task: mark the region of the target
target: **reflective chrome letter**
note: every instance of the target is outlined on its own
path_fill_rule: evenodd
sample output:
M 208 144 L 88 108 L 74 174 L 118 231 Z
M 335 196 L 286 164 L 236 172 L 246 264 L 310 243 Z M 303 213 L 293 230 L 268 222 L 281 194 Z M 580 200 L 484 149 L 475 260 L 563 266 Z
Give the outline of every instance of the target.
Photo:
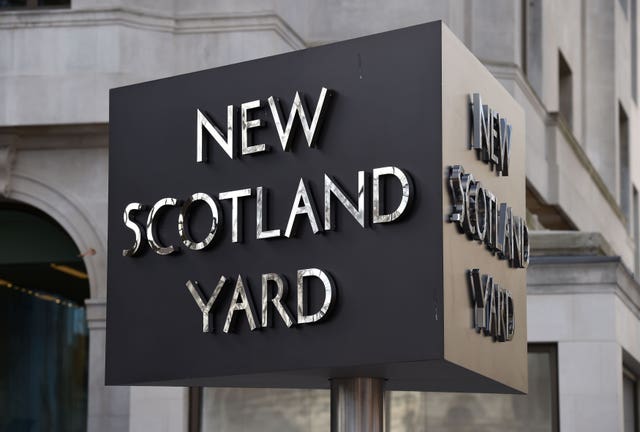
M 263 187 L 257 187 L 256 208 L 256 239 L 263 239 L 275 237 L 279 237 L 281 233 L 280 229 L 269 230 L 265 230 L 265 227 L 268 211 L 267 201 L 268 189 L 263 189 Z
M 515 328 L 514 309 L 513 299 L 510 292 L 507 292 L 506 301 L 506 323 L 505 340 L 508 341 L 512 340 L 515 332 Z
M 124 211 L 123 218 L 125 226 L 133 231 L 135 236 L 134 243 L 132 247 L 128 249 L 124 249 L 122 252 L 123 256 L 133 256 L 137 255 L 140 249 L 142 236 L 142 230 L 138 224 L 132 219 L 132 213 L 141 211 L 146 209 L 146 206 L 139 203 L 134 202 L 127 205 Z
M 250 188 L 235 190 L 233 191 L 223 192 L 219 194 L 219 200 L 231 199 L 232 203 L 232 242 L 236 243 L 242 240 L 242 227 L 238 228 L 239 220 L 241 216 L 241 209 L 239 205 L 239 198 L 249 196 L 251 196 L 252 192 Z
M 512 214 L 511 207 L 504 203 L 500 204 L 498 231 L 498 235 L 496 244 L 496 248 L 499 253 L 499 257 L 502 259 L 506 259 L 510 260 L 513 255 L 512 231 Z
M 480 95 L 478 93 L 474 93 L 472 99 L 473 99 L 472 108 L 472 148 L 476 149 L 480 158 L 487 163 L 490 157 L 489 151 L 492 139 L 492 120 L 493 116 L 491 110 L 487 105 L 483 105 Z
M 207 151 L 204 146 L 202 134 L 202 127 L 204 126 L 210 134 L 227 154 L 232 160 L 234 157 L 233 136 L 234 114 L 234 107 L 230 104 L 227 108 L 227 137 L 225 138 L 220 130 L 198 109 L 197 112 L 197 153 L 196 162 L 207 162 Z
M 473 269 L 468 272 L 474 309 L 474 326 L 477 331 L 487 328 L 487 321 L 486 323 L 487 316 L 485 312 L 488 292 L 493 284 L 493 280 L 491 277 L 481 276 L 479 269 Z
M 303 324 L 316 322 L 323 318 L 331 306 L 334 295 L 335 288 L 333 282 L 328 274 L 321 270 L 316 268 L 311 268 L 309 269 L 298 270 L 297 275 L 297 300 L 298 324 Z M 307 315 L 304 285 L 304 278 L 313 276 L 318 278 L 323 282 L 325 293 L 323 305 L 319 311 L 311 315 Z
M 318 225 L 318 216 L 313 202 L 307 189 L 306 183 L 302 178 L 300 180 L 296 194 L 290 214 L 284 236 L 290 238 L 293 233 L 294 225 L 297 215 L 306 214 L 309 220 L 313 233 L 316 234 L 321 229 Z M 304 201 L 301 207 L 300 205 L 300 200 Z
M 514 216 L 513 219 L 512 231 L 513 245 L 513 254 L 511 262 L 513 267 L 517 267 L 518 268 L 522 267 L 523 252 L 522 243 L 523 232 L 522 225 L 522 219 L 518 216 Z
M 205 193 L 195 193 L 186 200 L 181 208 L 178 220 L 178 231 L 184 245 L 191 250 L 200 250 L 206 248 L 211 242 L 215 236 L 218 227 L 220 223 L 220 219 L 218 206 L 214 199 Z M 210 209 L 212 214 L 212 224 L 208 234 L 201 242 L 196 242 L 190 239 L 188 233 L 188 224 L 186 220 L 189 213 L 189 208 L 194 201 L 202 201 L 206 203 Z
M 526 225 L 526 220 L 523 219 L 522 223 L 523 225 L 523 236 L 522 240 L 523 246 L 522 245 L 523 252 L 522 250 L 523 255 L 521 268 L 527 268 L 529 263 L 530 256 L 529 233 L 527 223 Z
M 465 197 L 463 201 L 465 207 L 464 212 L 463 228 L 465 232 L 469 237 L 474 238 L 475 236 L 476 229 L 474 220 L 472 222 L 471 213 L 473 208 L 471 204 L 470 192 L 473 188 L 476 182 L 474 179 L 473 175 L 469 173 L 470 174 L 463 174 L 461 178 L 462 180 L 462 186 L 463 192 Z
M 151 248 L 159 255 L 167 255 L 179 250 L 179 247 L 169 246 L 163 246 L 155 239 L 154 230 L 154 222 L 157 214 L 162 207 L 169 206 L 176 206 L 180 204 L 180 202 L 174 198 L 163 198 L 156 202 L 151 209 L 148 216 L 146 233 L 148 242 Z
M 358 208 L 356 209 L 353 203 L 347 197 L 337 183 L 337 182 L 325 174 L 324 179 L 324 226 L 325 230 L 332 230 L 334 223 L 333 213 L 331 207 L 331 195 L 333 194 L 362 227 L 365 228 L 365 206 L 364 195 L 365 175 L 365 171 L 358 171 Z
M 237 280 L 232 298 L 232 302 L 227 313 L 223 330 L 226 334 L 229 332 L 231 324 L 235 311 L 244 311 L 246 315 L 250 329 L 255 330 L 256 326 L 254 315 L 254 308 L 250 293 L 246 290 L 241 276 L 239 275 Z
M 289 327 L 293 326 L 293 321 L 285 306 L 282 302 L 287 294 L 287 286 L 286 279 L 275 273 L 262 274 L 262 327 L 266 327 L 270 326 L 270 322 L 268 310 L 269 296 L 269 281 L 275 282 L 277 287 L 277 291 L 275 296 L 271 300 L 277 311 L 284 322 Z
M 373 223 L 383 223 L 392 222 L 402 215 L 408 206 L 412 195 L 412 190 L 411 181 L 409 175 L 397 167 L 381 167 L 373 170 L 372 190 L 373 208 Z M 402 197 L 399 206 L 394 212 L 387 214 L 381 214 L 382 210 L 382 204 L 380 194 L 380 177 L 384 175 L 393 175 L 400 181 L 402 188 Z
M 220 293 L 222 288 L 226 281 L 225 277 L 222 275 L 212 295 L 206 305 L 203 300 L 203 296 L 200 294 L 197 281 L 187 281 L 186 284 L 187 287 L 203 314 L 203 332 L 213 332 L 213 327 L 209 325 L 210 312 L 215 301 Z
M 322 87 L 311 125 L 308 124 L 306 110 L 300 96 L 299 92 L 296 92 L 287 123 L 285 129 L 283 129 L 279 104 L 272 96 L 268 98 L 268 101 L 276 127 L 282 146 L 283 150 L 287 151 L 292 128 L 295 117 L 297 112 L 300 119 L 305 137 L 310 148 L 313 146 L 316 138 L 315 134 L 324 114 L 325 101 L 328 92 L 328 88 Z
M 465 218 L 465 203 L 466 195 L 463 189 L 462 181 L 462 177 L 464 173 L 464 168 L 459 165 L 455 165 L 450 168 L 449 175 L 449 190 L 451 195 L 452 205 L 452 211 L 449 217 L 449 222 L 456 222 L 461 230 L 463 229 L 463 222 Z
M 503 341 L 505 332 L 504 331 L 505 327 L 504 312 L 505 294 L 505 290 L 502 289 L 499 284 L 495 284 L 496 304 L 496 312 L 494 330 L 493 335 L 495 339 L 499 341 Z
M 265 144 L 249 145 L 248 129 L 262 126 L 264 122 L 260 119 L 248 120 L 248 110 L 258 108 L 262 105 L 260 100 L 256 100 L 249 102 L 241 104 L 241 131 L 242 155 L 266 151 L 267 148 Z
M 480 242 L 484 241 L 486 230 L 486 198 L 484 190 L 480 182 L 474 182 L 469 184 L 468 203 L 470 212 L 469 216 L 470 222 L 474 227 L 474 233 L 473 238 Z
M 507 123 L 505 119 L 500 119 L 500 132 L 499 155 L 499 160 L 497 170 L 502 176 L 508 176 L 509 174 L 510 148 L 511 146 L 511 131 L 512 127 Z
M 491 276 L 486 275 L 482 277 L 487 280 L 486 287 L 485 314 L 486 312 L 486 325 L 484 329 L 484 334 L 488 336 L 496 334 L 497 320 L 497 314 L 496 303 L 497 299 L 496 290 L 496 284 L 494 284 Z
M 487 230 L 485 234 L 485 241 L 488 249 L 493 253 L 495 249 L 496 237 L 497 237 L 496 232 L 497 233 L 496 227 L 498 222 L 497 213 L 496 197 L 489 191 L 485 189 L 486 201 L 486 210 Z

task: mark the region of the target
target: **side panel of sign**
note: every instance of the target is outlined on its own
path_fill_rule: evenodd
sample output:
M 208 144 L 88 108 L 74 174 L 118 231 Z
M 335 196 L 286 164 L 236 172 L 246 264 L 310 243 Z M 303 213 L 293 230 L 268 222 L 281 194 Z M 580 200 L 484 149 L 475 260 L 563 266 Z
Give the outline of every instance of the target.
M 528 232 L 526 228 L 525 189 L 525 124 L 522 110 L 504 88 L 486 69 L 447 29 L 443 28 L 443 248 L 445 342 L 445 359 L 502 383 L 517 391 L 527 392 L 526 270 L 528 259 Z

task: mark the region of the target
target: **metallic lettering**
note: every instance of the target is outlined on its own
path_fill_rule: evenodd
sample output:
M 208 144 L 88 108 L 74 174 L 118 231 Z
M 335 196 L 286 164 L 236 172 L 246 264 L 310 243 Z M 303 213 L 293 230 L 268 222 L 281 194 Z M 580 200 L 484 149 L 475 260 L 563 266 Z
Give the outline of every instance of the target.
M 312 230 L 314 234 L 318 233 L 321 229 L 318 224 L 319 218 L 305 181 L 301 178 L 299 183 L 290 214 L 285 232 L 285 237 L 290 238 L 294 233 L 294 227 L 297 216 L 303 214 L 307 216 Z M 302 199 L 302 205 L 299 204 Z
M 241 215 L 241 208 L 239 202 L 239 198 L 250 196 L 252 195 L 252 190 L 249 188 L 219 193 L 219 199 L 222 200 L 231 199 L 232 205 L 232 243 L 242 242 L 242 228 L 238 226 L 240 221 Z
M 249 326 L 252 331 L 256 329 L 255 314 L 252 300 L 249 292 L 245 287 L 242 277 L 239 274 L 237 280 L 232 298 L 232 302 L 227 313 L 223 330 L 224 333 L 229 333 L 235 311 L 242 311 L 245 313 Z
M 233 131 L 234 119 L 234 107 L 230 104 L 227 108 L 227 134 L 226 139 L 222 133 L 214 123 L 207 118 L 208 117 L 197 108 L 197 135 L 196 162 L 207 162 L 207 150 L 205 147 L 203 139 L 202 128 L 204 127 L 230 158 L 234 159 Z
M 335 196 L 345 209 L 354 217 L 361 227 L 365 228 L 365 203 L 364 199 L 365 171 L 358 171 L 358 208 L 352 203 L 339 186 L 337 181 L 325 174 L 324 179 L 324 230 L 332 230 L 335 224 L 334 217 L 331 206 L 331 195 Z
M 267 150 L 267 146 L 265 144 L 249 145 L 249 129 L 263 126 L 266 123 L 260 119 L 248 120 L 248 111 L 251 109 L 261 108 L 261 100 L 254 100 L 254 101 L 243 103 L 241 106 L 241 133 L 242 155 L 245 155 L 259 152 L 263 152 Z
M 303 131 L 309 147 L 314 147 L 317 136 L 316 132 L 320 124 L 325 113 L 326 101 L 329 89 L 322 87 L 311 124 L 309 125 L 307 119 L 308 116 L 304 104 L 299 92 L 296 92 L 289 116 L 285 128 L 282 127 L 283 122 L 279 102 L 272 96 L 268 98 L 268 103 L 270 107 L 276 128 L 284 151 L 288 151 L 290 138 L 294 120 L 297 114 L 300 119 Z
M 262 275 L 262 327 L 269 327 L 271 323 L 268 307 L 269 302 L 272 302 L 276 310 L 284 322 L 290 328 L 294 323 L 286 307 L 282 302 L 287 295 L 287 280 L 282 276 L 275 273 L 267 273 Z M 270 291 L 269 287 L 274 285 L 274 282 L 277 288 L 276 295 L 270 298 Z
M 464 173 L 464 168 L 459 165 L 455 165 L 450 168 L 449 181 L 449 188 L 452 204 L 452 211 L 449 217 L 449 221 L 457 223 L 460 230 L 464 230 L 464 220 L 466 216 L 466 204 L 465 206 L 466 195 L 462 183 L 462 177 Z
M 471 148 L 476 150 L 478 159 L 488 164 L 491 170 L 495 169 L 497 175 L 508 176 L 511 145 L 511 125 L 494 110 L 487 105 L 483 105 L 481 97 L 478 93 L 474 93 L 471 97 L 472 102 L 471 107 L 472 117 L 471 144 Z
M 147 206 L 139 203 L 134 202 L 127 205 L 124 211 L 123 218 L 125 226 L 133 231 L 135 237 L 133 246 L 131 248 L 122 250 L 122 256 L 134 256 L 138 254 L 140 250 L 142 239 L 142 230 L 140 226 L 132 219 L 132 213 L 141 211 L 146 209 Z
M 220 221 L 220 213 L 217 204 L 214 199 L 205 193 L 195 193 L 186 200 L 182 206 L 178 219 L 178 231 L 184 245 L 191 250 L 201 250 L 207 247 L 215 237 Z M 202 201 L 208 206 L 212 214 L 212 224 L 208 234 L 202 241 L 196 242 L 190 239 L 188 233 L 188 224 L 187 219 L 191 205 L 197 201 Z
M 257 187 L 256 192 L 256 239 L 264 239 L 278 237 L 281 235 L 280 229 L 269 230 L 265 228 L 268 211 L 267 201 L 268 189 L 261 187 Z
M 399 168 L 391 166 L 386 167 L 376 168 L 373 171 L 372 189 L 373 209 L 373 223 L 386 223 L 391 222 L 399 218 L 405 211 L 409 205 L 412 194 L 412 183 L 408 174 Z M 383 214 L 381 193 L 380 178 L 387 175 L 391 175 L 397 178 L 400 182 L 402 189 L 402 195 L 401 200 L 396 210 L 387 214 Z
M 152 207 L 148 216 L 146 230 L 147 240 L 152 250 L 161 255 L 168 255 L 180 249 L 176 246 L 164 246 L 159 243 L 155 236 L 154 223 L 158 213 L 164 206 L 178 206 L 180 203 L 176 198 L 164 198 L 157 201 Z
M 297 324 L 303 324 L 316 322 L 322 319 L 330 309 L 333 300 L 335 296 L 335 287 L 333 282 L 329 275 L 322 270 L 315 268 L 310 268 L 297 271 L 297 311 L 298 315 Z M 324 301 L 320 310 L 313 314 L 308 314 L 305 295 L 305 288 L 304 279 L 308 277 L 316 277 L 320 279 L 324 286 Z
M 469 218 L 470 225 L 473 225 L 473 238 L 480 242 L 484 241 L 486 230 L 486 198 L 483 187 L 480 182 L 470 182 L 468 190 Z
M 210 324 L 210 312 L 226 281 L 226 277 L 221 276 L 210 299 L 209 299 L 205 305 L 203 298 L 205 296 L 201 294 L 198 282 L 189 280 L 186 282 L 186 286 L 196 302 L 196 303 L 202 312 L 203 328 L 202 332 L 212 332 L 213 328 Z

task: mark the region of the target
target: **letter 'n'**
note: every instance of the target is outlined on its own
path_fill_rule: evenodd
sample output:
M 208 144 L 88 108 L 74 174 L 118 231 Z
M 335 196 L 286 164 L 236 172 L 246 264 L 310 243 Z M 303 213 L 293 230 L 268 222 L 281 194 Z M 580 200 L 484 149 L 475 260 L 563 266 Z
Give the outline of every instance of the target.
M 196 134 L 197 138 L 196 159 L 197 162 L 206 162 L 208 150 L 206 148 L 202 132 L 203 128 L 209 133 L 231 159 L 234 158 L 233 131 L 234 131 L 234 107 L 230 104 L 227 108 L 227 133 L 226 138 L 222 133 L 218 127 L 211 121 L 207 118 L 208 117 L 197 108 L 197 130 Z

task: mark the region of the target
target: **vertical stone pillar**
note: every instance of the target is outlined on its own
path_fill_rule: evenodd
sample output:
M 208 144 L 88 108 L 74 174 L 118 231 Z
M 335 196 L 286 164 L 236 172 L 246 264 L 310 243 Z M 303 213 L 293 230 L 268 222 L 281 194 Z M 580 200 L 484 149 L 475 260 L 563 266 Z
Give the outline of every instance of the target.
M 573 432 L 602 431 L 619 431 L 623 430 L 622 417 L 622 352 L 620 346 L 614 341 L 570 341 L 558 343 L 558 377 L 560 417 L 560 430 Z
M 97 298 L 86 300 L 86 312 L 89 332 L 88 379 L 88 395 L 87 432 L 120 432 L 129 430 L 129 417 L 130 387 L 105 387 L 105 347 L 106 325 L 106 298 Z

